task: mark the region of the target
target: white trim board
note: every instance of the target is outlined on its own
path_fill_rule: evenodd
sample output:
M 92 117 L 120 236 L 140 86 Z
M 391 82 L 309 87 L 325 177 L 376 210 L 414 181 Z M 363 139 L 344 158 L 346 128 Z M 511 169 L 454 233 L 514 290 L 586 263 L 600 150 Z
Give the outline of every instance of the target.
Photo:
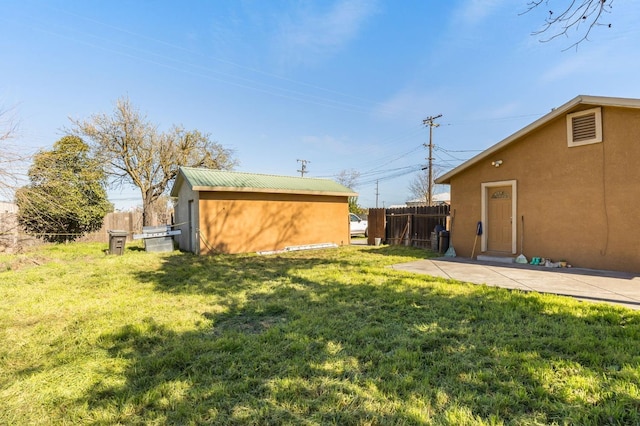
M 494 187 L 511 186 L 512 192 L 512 213 L 511 217 L 512 235 L 512 254 L 516 254 L 517 250 L 517 184 L 517 180 L 504 180 L 506 181 L 489 182 L 481 183 L 481 220 L 484 228 L 487 227 L 488 204 L 487 195 L 487 189 Z M 483 232 L 481 239 L 481 252 L 487 252 L 487 232 Z

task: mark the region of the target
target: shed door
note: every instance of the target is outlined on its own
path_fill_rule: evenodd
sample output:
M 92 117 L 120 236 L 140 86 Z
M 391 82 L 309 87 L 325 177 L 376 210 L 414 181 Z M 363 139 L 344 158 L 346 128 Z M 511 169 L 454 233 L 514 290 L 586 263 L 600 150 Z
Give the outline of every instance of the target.
M 502 186 L 500 187 L 493 187 L 487 188 L 488 209 L 486 229 L 487 235 L 487 250 L 498 252 L 511 252 L 512 248 L 512 186 Z

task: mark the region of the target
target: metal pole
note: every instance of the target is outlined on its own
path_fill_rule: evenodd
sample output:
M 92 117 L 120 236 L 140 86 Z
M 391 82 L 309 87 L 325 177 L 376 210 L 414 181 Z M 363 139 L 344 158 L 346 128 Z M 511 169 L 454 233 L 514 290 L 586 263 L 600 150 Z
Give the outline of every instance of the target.
M 433 181 L 433 158 L 432 154 L 433 150 L 432 136 L 433 132 L 433 125 L 429 125 L 429 148 L 428 169 L 429 173 L 428 174 L 428 185 L 427 204 L 429 207 L 432 206 Z
M 432 141 L 433 134 L 433 128 L 440 125 L 433 121 L 443 116 L 440 114 L 436 116 L 431 116 L 423 120 L 423 124 L 429 126 L 429 142 L 428 146 L 429 150 L 428 161 L 428 190 L 426 196 L 427 205 L 432 207 L 433 181 L 433 139 Z
M 306 165 L 312 161 L 301 159 L 297 159 L 297 162 L 301 163 L 301 169 L 297 170 L 297 171 L 301 173 L 301 177 L 304 177 L 305 173 L 309 173 L 308 172 L 306 168 Z

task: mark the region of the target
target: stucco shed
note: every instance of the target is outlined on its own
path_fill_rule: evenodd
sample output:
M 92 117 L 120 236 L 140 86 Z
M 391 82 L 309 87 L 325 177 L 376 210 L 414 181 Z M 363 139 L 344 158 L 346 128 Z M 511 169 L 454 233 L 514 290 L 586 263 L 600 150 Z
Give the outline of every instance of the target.
M 350 238 L 348 215 L 348 198 L 358 194 L 348 188 L 332 180 L 246 173 L 197 168 L 181 167 L 170 195 L 177 199 L 175 210 L 175 228 L 182 231 L 178 239 L 180 249 L 197 253 L 242 253 L 281 250 L 287 247 L 327 243 L 340 245 L 349 244 Z
M 549 258 L 555 261 L 565 260 L 574 266 L 588 268 L 640 272 L 640 109 L 640 99 L 587 96 L 578 96 L 435 180 L 439 184 L 450 184 L 451 208 L 454 217 L 451 240 L 458 255 L 468 258 L 473 254 L 477 221 L 483 222 L 483 233 L 477 242 L 475 254 L 504 257 L 515 256 L 522 250 L 528 258 L 537 257 Z

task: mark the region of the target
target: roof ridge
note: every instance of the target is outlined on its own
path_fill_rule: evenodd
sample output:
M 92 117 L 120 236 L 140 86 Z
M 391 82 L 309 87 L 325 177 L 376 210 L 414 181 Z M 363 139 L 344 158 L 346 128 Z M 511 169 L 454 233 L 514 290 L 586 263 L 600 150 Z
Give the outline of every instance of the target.
M 180 166 L 180 168 L 185 169 L 197 170 L 201 171 L 218 173 L 226 173 L 241 174 L 259 176 L 264 176 L 282 178 L 296 179 L 300 179 L 311 180 L 309 179 L 330 181 L 334 182 L 331 178 L 311 177 L 307 177 L 295 176 L 281 175 L 270 173 L 265 173 L 247 172 L 231 170 L 215 169 L 211 169 L 203 167 L 198 167 Z

